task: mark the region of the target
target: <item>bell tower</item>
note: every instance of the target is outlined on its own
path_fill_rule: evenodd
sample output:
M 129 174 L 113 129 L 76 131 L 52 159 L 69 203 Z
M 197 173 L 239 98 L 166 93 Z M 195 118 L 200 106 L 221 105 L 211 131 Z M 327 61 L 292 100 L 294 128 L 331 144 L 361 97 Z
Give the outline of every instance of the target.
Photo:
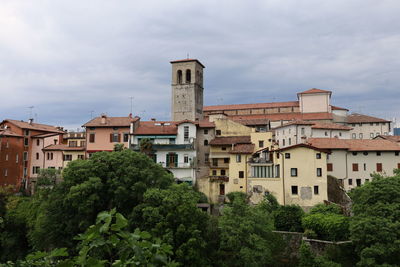
M 189 120 L 203 119 L 203 72 L 204 66 L 198 59 L 184 59 L 169 62 L 172 64 L 172 81 L 171 85 L 172 89 L 172 101 L 171 105 L 172 109 L 172 121 Z

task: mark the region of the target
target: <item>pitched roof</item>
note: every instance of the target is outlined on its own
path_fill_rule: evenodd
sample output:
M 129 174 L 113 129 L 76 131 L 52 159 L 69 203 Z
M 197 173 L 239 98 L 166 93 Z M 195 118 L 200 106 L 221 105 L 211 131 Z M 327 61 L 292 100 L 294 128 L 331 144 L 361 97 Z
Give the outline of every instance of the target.
M 400 151 L 400 145 L 394 142 L 386 140 L 374 139 L 349 139 L 327 138 L 310 138 L 306 140 L 310 144 L 316 147 L 324 149 L 345 149 L 349 151 Z
M 134 130 L 134 135 L 176 135 L 177 133 L 177 122 L 169 121 L 164 122 L 158 121 L 140 121 L 137 123 L 139 123 L 138 127 Z
M 275 149 L 275 151 L 283 151 L 292 149 L 301 147 L 306 148 L 312 149 L 315 150 L 322 152 L 329 153 L 329 150 L 322 148 L 317 147 L 310 144 L 301 143 L 299 144 L 298 144 L 282 148 Z
M 43 134 L 40 134 L 32 136 L 32 138 L 41 138 L 55 136 L 59 135 L 61 133 L 47 133 Z
M 1 131 L 0 129 L 0 136 L 15 137 L 20 137 L 22 138 L 23 136 L 11 131 L 11 130 L 6 129 L 2 129 Z
M 44 124 L 35 123 L 33 122 L 31 123 L 23 121 L 9 119 L 5 119 L 1 124 L 2 124 L 5 122 L 9 122 L 13 124 L 22 129 L 33 130 L 51 132 L 63 133 L 65 132 L 61 130 L 58 127 Z
M 188 62 L 192 62 L 194 61 L 201 65 L 204 69 L 205 67 L 199 60 L 195 59 L 181 59 L 183 60 L 178 60 L 170 61 L 171 64 L 175 63 Z
M 350 123 L 366 123 L 383 122 L 390 122 L 390 121 L 383 119 L 366 115 L 355 113 L 353 113 L 347 117 L 347 122 Z
M 383 139 L 388 140 L 394 142 L 400 142 L 400 136 L 384 135 L 380 135 L 374 138 L 375 139 Z
M 253 144 L 235 144 L 233 149 L 230 152 L 230 153 L 235 154 L 252 154 L 254 151 L 255 145 Z
M 211 122 L 207 119 L 203 119 L 198 121 L 198 126 L 201 128 L 215 128 L 215 123 L 213 122 Z
M 43 149 L 43 150 L 48 151 L 80 151 L 84 151 L 85 149 L 85 147 L 69 147 L 68 145 L 64 144 L 59 144 L 53 145 L 55 144 L 51 145 L 50 145 L 44 148 Z
M 245 104 L 241 104 L 223 105 L 207 106 L 203 107 L 203 111 L 213 111 L 232 110 L 247 109 L 268 108 L 291 107 L 298 107 L 300 102 L 296 101 L 290 101 L 288 102 L 279 102 L 263 103 Z
M 250 136 L 225 136 L 223 137 L 216 137 L 215 139 L 211 140 L 209 144 L 212 145 L 223 145 L 242 144 L 251 144 L 251 140 Z
M 333 123 L 329 123 L 315 122 L 314 125 L 311 126 L 311 128 L 316 129 L 321 129 L 338 130 L 343 130 L 348 131 L 353 129 L 353 128 L 339 124 Z
M 349 111 L 349 109 L 344 108 L 336 106 L 331 105 L 331 109 L 334 110 L 342 110 Z
M 293 120 L 289 122 L 277 127 L 275 127 L 275 129 L 284 127 L 292 125 L 314 125 L 315 123 L 310 121 L 298 120 Z
M 298 93 L 298 95 L 304 94 L 308 94 L 323 93 L 327 93 L 331 94 L 332 92 L 327 90 L 323 90 L 315 88 L 314 88 Z
M 106 122 L 102 123 L 102 115 L 98 117 L 94 118 L 88 122 L 83 125 L 83 127 L 129 127 L 131 122 L 134 122 L 139 120 L 141 118 L 137 117 L 111 117 L 105 116 L 105 121 Z

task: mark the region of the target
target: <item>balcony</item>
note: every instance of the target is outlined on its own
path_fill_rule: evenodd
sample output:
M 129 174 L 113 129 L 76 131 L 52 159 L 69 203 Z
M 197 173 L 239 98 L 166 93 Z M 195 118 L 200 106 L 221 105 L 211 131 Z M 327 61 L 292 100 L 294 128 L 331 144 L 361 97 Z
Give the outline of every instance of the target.
M 182 150 L 195 150 L 194 143 L 190 143 L 192 144 L 152 144 L 152 150 L 154 151 L 165 150 L 169 151 Z M 140 145 L 134 144 L 132 146 L 131 144 L 131 149 L 135 151 L 140 151 Z
M 263 158 L 253 158 L 249 159 L 248 163 L 253 164 L 273 164 L 273 161 L 269 159 Z
M 229 182 L 229 177 L 227 176 L 221 176 L 214 175 L 210 176 L 210 181 L 218 181 Z
M 191 168 L 195 168 L 195 165 L 193 161 L 192 162 L 186 163 L 180 163 L 172 162 L 168 163 L 164 162 L 157 162 L 164 168 L 170 169 L 187 168 L 185 169 Z

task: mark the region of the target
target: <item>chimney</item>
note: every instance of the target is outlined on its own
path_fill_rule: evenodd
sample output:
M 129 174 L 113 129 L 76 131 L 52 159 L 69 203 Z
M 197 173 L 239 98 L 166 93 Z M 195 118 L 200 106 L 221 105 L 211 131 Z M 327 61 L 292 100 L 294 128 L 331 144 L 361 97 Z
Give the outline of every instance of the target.
M 132 119 L 132 114 L 131 112 L 128 116 L 128 117 Z
M 31 126 L 33 122 L 33 118 L 30 118 L 28 121 L 28 122 Z
M 156 120 L 156 118 L 151 118 L 151 121 L 155 122 Z
M 101 117 L 101 124 L 106 124 L 106 118 L 107 118 L 106 114 L 102 114 Z

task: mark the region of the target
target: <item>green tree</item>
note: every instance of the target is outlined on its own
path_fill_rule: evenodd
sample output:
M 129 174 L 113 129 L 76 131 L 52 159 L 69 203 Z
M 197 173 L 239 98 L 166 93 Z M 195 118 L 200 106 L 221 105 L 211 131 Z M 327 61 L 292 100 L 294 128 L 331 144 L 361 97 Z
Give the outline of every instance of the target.
M 164 242 L 173 246 L 174 259 L 184 266 L 208 266 L 209 262 L 207 242 L 208 241 L 209 215 L 196 206 L 202 200 L 203 196 L 185 183 L 177 185 L 173 185 L 169 188 L 164 190 L 156 189 L 150 189 L 145 193 L 143 204 L 138 205 L 135 209 L 130 220 L 134 227 L 139 227 L 143 230 L 149 231 L 153 235 L 160 238 Z
M 116 207 L 125 216 L 129 215 L 134 207 L 142 202 L 144 192 L 149 188 L 166 188 L 173 183 L 173 178 L 163 168 L 151 161 L 148 157 L 130 150 L 124 150 L 120 152 L 97 152 L 90 159 L 82 161 L 73 161 L 64 169 L 63 176 L 64 181 L 56 186 L 47 194 L 38 193 L 38 197 L 42 197 L 37 215 L 33 221 L 29 235 L 33 248 L 37 250 L 52 249 L 58 247 L 75 248 L 73 237 L 87 228 L 95 221 L 98 212 Z
M 272 213 L 274 219 L 274 223 L 276 230 L 285 231 L 299 232 L 303 232 L 302 221 L 302 219 L 305 214 L 301 207 L 297 205 L 289 205 L 287 206 L 280 206 L 275 210 Z
M 270 213 L 268 213 L 262 205 L 250 206 L 241 197 L 235 197 L 231 202 L 224 210 L 223 215 L 219 218 L 220 238 L 220 245 L 218 253 L 218 266 L 269 266 L 276 265 L 276 261 L 279 254 L 282 242 L 280 237 L 272 232 L 273 228 L 273 219 Z
M 125 149 L 123 144 L 115 144 L 114 147 L 113 151 L 118 152 L 123 151 Z
M 359 266 L 398 266 L 400 259 L 400 171 L 396 169 L 394 177 L 385 177 L 374 175 L 374 179 L 369 183 L 355 189 L 352 193 L 354 218 L 352 218 L 350 227 L 351 237 L 356 247 L 356 251 L 360 257 Z

